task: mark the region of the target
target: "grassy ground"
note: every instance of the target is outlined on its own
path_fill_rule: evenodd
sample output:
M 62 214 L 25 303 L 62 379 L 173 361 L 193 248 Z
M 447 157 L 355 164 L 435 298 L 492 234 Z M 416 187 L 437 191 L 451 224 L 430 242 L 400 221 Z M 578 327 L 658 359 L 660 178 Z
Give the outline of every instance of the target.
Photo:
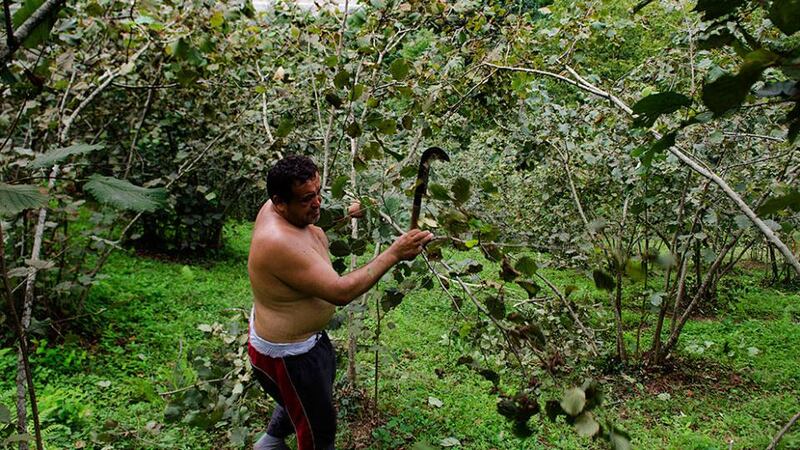
M 216 260 L 187 265 L 116 253 L 105 270 L 110 277 L 94 288 L 87 307 L 95 314 L 77 319 L 98 333 L 90 340 L 66 335 L 57 346 L 40 339 L 33 361 L 47 448 L 175 448 L 200 449 L 225 447 L 229 441 L 230 425 L 207 429 L 165 421 L 164 414 L 169 397 L 158 393 L 179 389 L 195 381 L 187 367 L 187 355 L 224 349 L 224 345 L 197 326 L 225 321 L 238 314 L 236 308 L 248 309 L 251 301 L 245 266 L 250 228 L 244 224 L 227 229 L 228 248 Z M 669 373 L 657 374 L 634 370 L 605 376 L 591 364 L 576 366 L 556 382 L 546 383 L 541 398 L 548 399 L 589 372 L 605 384 L 606 402 L 600 413 L 631 434 L 635 448 L 713 449 L 764 448 L 779 429 L 800 407 L 800 296 L 797 292 L 761 287 L 759 273 L 737 274 L 721 294 L 723 301 L 718 315 L 690 321 L 680 343 L 680 362 Z M 580 438 L 565 424 L 532 418 L 533 435 L 523 440 L 514 436 L 508 422 L 496 412 L 497 395 L 491 393 L 492 384 L 456 360 L 470 349 L 447 335 L 464 324 L 440 289 L 412 293 L 382 320 L 379 415 L 369 410 L 358 420 L 359 404 L 344 396 L 341 405 L 340 448 L 359 442 L 374 448 L 411 448 L 417 441 L 468 449 L 603 448 L 602 443 Z M 590 278 L 584 273 L 546 269 L 547 276 L 560 287 L 573 283 L 579 290 L 572 295 L 582 305 L 608 305 L 607 296 L 595 290 Z M 365 319 L 364 349 L 359 357 L 360 384 L 371 397 L 373 389 L 372 319 Z M 15 355 L 11 349 L 0 349 L 0 404 L 13 404 Z M 255 437 L 271 406 L 256 387 L 247 391 L 249 438 Z M 624 315 L 629 343 L 633 344 L 639 313 L 631 309 Z M 786 435 L 780 448 L 800 448 L 800 430 Z M 346 330 L 333 331 L 334 341 L 344 342 Z M 606 328 L 611 315 L 607 313 L 594 319 Z M 606 347 L 614 346 L 610 330 L 604 334 Z M 340 352 L 340 370 L 345 356 Z M 603 306 L 589 309 L 602 312 Z

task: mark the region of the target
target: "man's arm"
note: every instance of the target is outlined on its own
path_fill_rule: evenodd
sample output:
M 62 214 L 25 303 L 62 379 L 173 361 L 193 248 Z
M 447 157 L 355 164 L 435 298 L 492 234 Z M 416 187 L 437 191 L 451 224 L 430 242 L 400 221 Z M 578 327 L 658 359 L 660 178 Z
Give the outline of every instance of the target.
M 434 237 L 429 231 L 412 230 L 398 238 L 390 247 L 364 266 L 343 276 L 338 275 L 328 262 L 312 249 L 299 247 L 277 239 L 268 239 L 262 244 L 257 246 L 256 251 L 270 252 L 271 256 L 262 260 L 263 270 L 267 271 L 295 290 L 324 300 L 335 305 L 345 305 L 374 286 L 387 271 L 399 261 L 412 259 L 421 253 L 423 246 Z

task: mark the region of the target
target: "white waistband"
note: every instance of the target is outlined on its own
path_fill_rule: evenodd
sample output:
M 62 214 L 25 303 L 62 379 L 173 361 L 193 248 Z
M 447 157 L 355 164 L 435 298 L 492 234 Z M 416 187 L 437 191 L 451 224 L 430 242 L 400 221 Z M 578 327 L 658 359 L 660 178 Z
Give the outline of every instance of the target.
M 312 349 L 318 340 L 320 335 L 319 333 L 313 335 L 304 341 L 288 343 L 274 343 L 266 340 L 257 335 L 254 325 L 254 307 L 250 315 L 249 338 L 250 344 L 260 353 L 266 356 L 277 358 L 303 354 Z

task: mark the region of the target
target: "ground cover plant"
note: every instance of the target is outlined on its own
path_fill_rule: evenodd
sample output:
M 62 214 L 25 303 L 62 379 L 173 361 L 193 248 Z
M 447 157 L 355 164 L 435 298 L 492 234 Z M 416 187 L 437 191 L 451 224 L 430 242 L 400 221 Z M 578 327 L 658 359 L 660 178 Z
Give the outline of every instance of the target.
M 264 170 L 289 152 L 312 155 L 320 165 L 325 204 L 319 224 L 328 235 L 334 268 L 341 273 L 362 264 L 408 226 L 419 156 L 425 148 L 441 148 L 449 157 L 433 163 L 419 224 L 439 237 L 416 262 L 400 265 L 374 290 L 349 305 L 332 324 L 341 349 L 340 413 L 346 426 L 341 446 L 382 448 L 587 446 L 619 448 L 796 447 L 797 313 L 800 100 L 798 76 L 800 5 L 795 1 L 407 1 L 383 0 L 310 9 L 280 2 L 260 12 L 248 1 L 3 1 L 0 55 L 0 251 L 3 303 L 2 362 L 8 391 L 0 409 L 4 445 L 171 447 L 247 446 L 270 405 L 255 390 L 243 351 L 249 296 L 244 267 L 249 222 L 264 199 Z M 346 221 L 343 210 L 359 199 L 366 218 Z
M 241 353 L 226 363 L 218 355 L 243 349 L 240 341 L 226 342 L 225 336 L 238 337 L 243 330 L 228 327 L 232 323 L 245 328 L 243 312 L 250 308 L 249 283 L 241 274 L 245 269 L 251 225 L 230 226 L 225 253 L 201 264 L 145 258 L 134 253 L 116 253 L 107 264 L 109 277 L 95 288 L 87 301 L 92 315 L 77 319 L 98 332 L 91 342 L 67 337 L 65 343 L 51 344 L 38 339 L 32 361 L 40 394 L 44 438 L 50 448 L 214 448 L 247 445 L 261 431 L 271 406 L 251 379 L 244 382 L 243 398 L 235 403 L 242 410 L 209 427 L 191 417 L 188 410 L 172 417 L 169 407 L 181 393 L 195 387 L 216 392 L 235 388 L 239 373 L 225 381 L 202 383 L 220 376 L 203 373 L 204 365 L 192 358 L 219 358 L 215 370 L 227 372 L 244 360 Z M 557 396 L 573 382 L 581 384 L 586 371 L 594 374 L 607 392 L 602 413 L 630 434 L 635 448 L 726 448 L 731 441 L 735 448 L 765 448 L 783 422 L 783 412 L 798 407 L 797 291 L 761 285 L 768 272 L 755 270 L 741 274 L 729 306 L 730 317 L 700 317 L 690 322 L 680 364 L 663 374 L 634 368 L 604 376 L 606 369 L 568 362 L 557 383 L 543 378 L 542 396 Z M 342 431 L 339 444 L 343 448 L 410 448 L 425 441 L 436 447 L 458 441 L 461 448 L 585 448 L 600 445 L 569 430 L 569 425 L 540 418 L 532 419 L 533 437 L 518 438 L 507 420 L 498 413 L 493 383 L 459 359 L 475 350 L 462 331 L 472 323 L 460 317 L 445 294 L 434 290 L 411 293 L 405 301 L 384 315 L 380 354 L 378 410 L 362 416 L 374 392 L 374 350 L 367 345 L 358 355 L 360 393 L 341 389 L 338 401 Z M 576 283 L 576 304 L 589 306 L 604 297 L 587 273 L 573 270 L 544 269 L 555 284 Z M 345 385 L 346 328 L 331 331 L 340 353 L 341 385 Z M 6 377 L 2 384 L 3 404 L 11 403 L 16 389 L 14 379 Z M 10 369 L 17 363 L 13 352 L 4 351 L 1 364 Z M 792 431 L 783 441 L 785 449 L 796 445 L 800 436 Z M 627 338 L 634 339 L 637 313 L 632 314 Z M 455 255 L 463 261 L 475 257 L 474 251 Z M 392 288 L 397 282 L 385 280 L 382 289 Z M 464 313 L 472 316 L 477 312 L 464 304 Z M 373 329 L 375 320 L 368 320 L 364 327 Z M 631 297 L 630 308 L 634 312 L 637 304 Z M 370 422 L 362 417 L 377 414 Z

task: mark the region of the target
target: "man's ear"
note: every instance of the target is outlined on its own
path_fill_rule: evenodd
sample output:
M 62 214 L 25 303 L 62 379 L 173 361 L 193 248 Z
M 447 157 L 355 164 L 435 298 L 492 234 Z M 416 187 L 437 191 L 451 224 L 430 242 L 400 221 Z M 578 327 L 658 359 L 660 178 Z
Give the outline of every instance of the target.
M 277 195 L 273 195 L 270 199 L 275 207 L 279 209 L 283 209 L 286 208 L 287 203 L 279 196 Z

